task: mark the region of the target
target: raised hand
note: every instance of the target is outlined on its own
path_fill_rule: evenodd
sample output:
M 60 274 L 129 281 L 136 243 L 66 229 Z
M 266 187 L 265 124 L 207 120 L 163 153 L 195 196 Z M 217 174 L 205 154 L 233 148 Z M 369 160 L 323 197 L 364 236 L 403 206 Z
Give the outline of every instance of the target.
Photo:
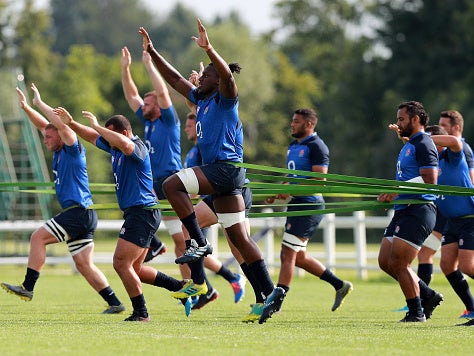
M 34 105 L 38 106 L 41 102 L 41 97 L 39 91 L 33 82 L 31 85 L 31 88 L 34 94 L 33 100 L 32 101 Z
M 20 101 L 20 106 L 23 110 L 27 105 L 27 103 L 26 98 L 23 92 L 17 87 L 16 86 L 16 91 L 19 97 Z
M 127 47 L 126 46 L 122 48 L 122 52 L 121 63 L 122 68 L 126 68 L 130 66 L 132 62 L 131 55 Z
M 54 108 L 53 111 L 61 120 L 64 124 L 69 125 L 74 121 L 72 116 L 65 108 L 61 107 L 56 107 L 58 108 Z
M 212 48 L 212 46 L 208 38 L 207 32 L 205 28 L 202 24 L 199 18 L 197 20 L 198 27 L 199 37 L 192 36 L 192 39 L 202 48 L 207 51 L 208 50 Z
M 82 111 L 82 113 L 83 117 L 89 119 L 90 125 L 93 129 L 94 128 L 98 126 L 99 126 L 98 121 L 94 114 L 93 114 L 90 112 L 86 111 Z
M 189 78 L 189 82 L 191 82 L 194 86 L 198 86 L 199 82 L 199 78 L 201 77 L 204 70 L 204 67 L 203 62 L 200 62 L 199 68 L 200 66 L 199 72 L 197 72 L 194 70 L 192 70 L 192 71 Z
M 153 47 L 152 41 L 151 40 L 146 30 L 142 27 L 139 28 L 139 33 L 142 35 L 143 39 L 143 50 L 146 51 L 147 51 L 148 47 Z

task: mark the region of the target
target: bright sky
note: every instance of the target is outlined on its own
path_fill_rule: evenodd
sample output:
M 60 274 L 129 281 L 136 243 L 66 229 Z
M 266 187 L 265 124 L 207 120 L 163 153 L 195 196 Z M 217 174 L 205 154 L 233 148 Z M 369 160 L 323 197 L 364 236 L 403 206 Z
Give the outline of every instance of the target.
M 167 0 L 158 2 L 155 0 L 142 0 L 145 4 L 149 4 L 150 8 L 156 14 L 167 13 L 176 6 L 177 3 L 181 3 L 186 7 L 194 10 L 205 24 L 206 20 L 211 20 L 217 15 L 227 15 L 230 11 L 234 10 L 239 13 L 241 18 L 250 28 L 254 34 L 259 34 L 269 29 L 276 24 L 272 19 L 273 5 L 279 0 Z

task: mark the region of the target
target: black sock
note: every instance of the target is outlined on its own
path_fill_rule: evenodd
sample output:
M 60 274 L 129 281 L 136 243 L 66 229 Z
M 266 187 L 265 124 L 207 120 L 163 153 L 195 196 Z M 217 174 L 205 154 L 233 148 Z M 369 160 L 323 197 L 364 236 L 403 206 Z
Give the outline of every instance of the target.
M 206 242 L 198 223 L 195 213 L 193 212 L 188 216 L 182 219 L 181 220 L 181 221 L 188 231 L 191 238 L 195 240 L 199 246 L 205 246 Z
M 431 281 L 432 277 L 433 269 L 433 264 L 427 263 L 423 264 L 419 264 L 417 274 L 420 279 L 424 281 L 426 285 L 429 285 Z
M 33 291 L 36 283 L 40 275 L 41 274 L 37 271 L 30 268 L 27 268 L 26 274 L 25 277 L 23 284 L 23 287 L 28 291 Z
M 258 260 L 248 265 L 248 267 L 251 272 L 260 283 L 261 290 L 265 297 L 266 297 L 272 293 L 274 286 L 269 274 L 266 266 L 264 260 Z
M 236 280 L 239 278 L 238 274 L 234 273 L 227 268 L 223 264 L 220 269 L 217 273 L 217 274 L 221 276 L 229 282 L 231 282 Z
M 163 273 L 157 270 L 157 274 L 154 281 L 153 285 L 159 287 L 164 288 L 170 291 L 177 291 L 181 289 L 182 287 L 182 283 L 178 280 Z
M 287 286 L 282 284 L 277 284 L 277 287 L 279 287 L 285 290 L 285 294 L 289 291 L 290 287 Z
M 423 316 L 423 314 L 421 304 L 421 300 L 419 296 L 416 297 L 411 299 L 408 299 L 406 300 L 409 311 L 410 314 L 419 317 Z
M 102 289 L 99 293 L 103 299 L 107 302 L 109 306 L 117 306 L 121 304 L 121 303 L 114 292 L 110 286 L 105 287 L 107 288 Z
M 335 275 L 328 269 L 326 269 L 321 276 L 320 279 L 325 281 L 329 283 L 334 287 L 336 291 L 343 287 L 343 281 L 340 279 Z
M 214 288 L 211 284 L 206 275 L 205 274 L 204 279 L 206 284 L 208 288 L 208 293 L 210 293 Z
M 428 287 L 424 281 L 420 279 L 418 283 L 419 284 L 420 292 L 420 297 L 422 300 L 433 297 L 435 291 Z
M 473 297 L 470 291 L 468 283 L 463 274 L 458 270 L 446 275 L 446 277 L 453 289 L 459 297 L 466 307 L 466 310 L 474 311 L 474 302 Z
M 188 263 L 188 265 L 191 271 L 191 277 L 194 283 L 199 284 L 205 283 L 204 259 L 205 258 L 200 258 L 200 259 L 194 262 L 190 263 Z
M 264 303 L 264 296 L 262 292 L 260 284 L 248 267 L 248 266 L 245 262 L 240 265 L 240 266 L 243 272 L 253 289 L 255 295 L 256 301 L 256 303 Z
M 134 312 L 138 313 L 140 317 L 144 317 L 144 318 L 148 317 L 148 313 L 144 296 L 145 295 L 141 294 L 140 295 L 130 298 L 133 308 Z

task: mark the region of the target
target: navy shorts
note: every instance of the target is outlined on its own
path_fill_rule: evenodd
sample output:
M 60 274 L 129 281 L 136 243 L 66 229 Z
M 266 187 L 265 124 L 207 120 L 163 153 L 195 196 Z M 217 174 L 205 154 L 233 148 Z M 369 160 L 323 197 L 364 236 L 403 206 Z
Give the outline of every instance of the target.
M 168 177 L 177 172 L 178 171 L 174 172 L 168 176 L 161 177 L 157 179 L 154 179 L 153 184 L 153 188 L 156 196 L 159 200 L 163 200 L 167 199 L 165 193 L 164 195 L 163 189 L 162 187 L 163 183 Z
M 125 209 L 123 216 L 124 220 L 125 220 L 119 233 L 119 237 L 140 247 L 146 248 L 150 247 L 150 243 L 161 222 L 161 213 L 159 209 L 148 208 L 140 206 L 136 206 Z
M 242 195 L 244 200 L 245 206 L 245 217 L 248 218 L 250 210 L 252 206 L 252 200 L 253 198 L 251 189 L 247 187 L 243 187 L 242 190 Z M 213 202 L 213 198 L 211 195 L 207 195 L 203 198 L 203 202 L 207 204 L 212 211 L 213 211 L 215 215 L 216 213 Z
M 286 220 L 285 227 L 285 232 L 289 234 L 293 235 L 297 237 L 311 239 L 316 231 L 323 217 L 323 214 L 315 214 L 317 215 L 295 216 L 288 216 Z M 301 202 L 294 198 L 288 203 L 287 211 L 289 212 L 293 211 L 316 210 L 320 210 L 325 208 L 324 201 L 322 197 L 316 202 L 321 204 L 313 205 L 314 204 L 293 206 L 290 204 L 296 204 Z
M 98 222 L 97 212 L 92 209 L 86 209 L 82 207 L 78 207 L 69 209 L 56 215 L 53 220 L 65 230 L 69 236 L 71 241 L 79 239 L 93 239 Z M 65 239 L 58 236 L 55 236 L 61 241 L 65 241 Z M 55 230 L 55 235 L 61 231 Z M 49 222 L 45 223 L 49 225 Z
M 442 240 L 442 245 L 453 243 L 458 243 L 458 248 L 465 250 L 474 250 L 474 218 L 452 218 L 447 220 L 446 228 L 445 229 Z
M 436 222 L 435 227 L 434 225 L 433 231 L 440 232 L 438 233 L 443 233 L 445 226 L 447 222 L 447 219 L 440 213 L 439 209 L 437 209 Z
M 409 205 L 404 209 L 396 210 L 390 223 L 385 230 L 384 235 L 386 237 L 390 237 L 394 236 L 403 239 L 416 246 L 421 247 L 424 241 L 431 233 L 436 221 L 436 206 L 431 203 L 426 204 L 413 204 Z
M 242 188 L 245 182 L 245 168 L 237 167 L 231 164 L 223 162 L 217 162 L 217 163 L 205 165 L 199 167 L 213 187 L 215 191 L 213 197 L 227 196 L 232 195 L 238 195 L 242 194 Z

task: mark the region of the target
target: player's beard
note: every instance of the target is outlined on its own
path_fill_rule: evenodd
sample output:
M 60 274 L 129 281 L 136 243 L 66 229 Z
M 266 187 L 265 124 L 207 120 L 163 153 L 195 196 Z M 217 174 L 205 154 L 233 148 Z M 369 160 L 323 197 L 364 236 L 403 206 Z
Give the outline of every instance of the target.
M 400 136 L 403 137 L 411 137 L 411 136 L 413 132 L 413 127 L 412 120 L 410 117 L 409 121 L 410 120 L 409 124 L 402 128 L 400 128 Z

